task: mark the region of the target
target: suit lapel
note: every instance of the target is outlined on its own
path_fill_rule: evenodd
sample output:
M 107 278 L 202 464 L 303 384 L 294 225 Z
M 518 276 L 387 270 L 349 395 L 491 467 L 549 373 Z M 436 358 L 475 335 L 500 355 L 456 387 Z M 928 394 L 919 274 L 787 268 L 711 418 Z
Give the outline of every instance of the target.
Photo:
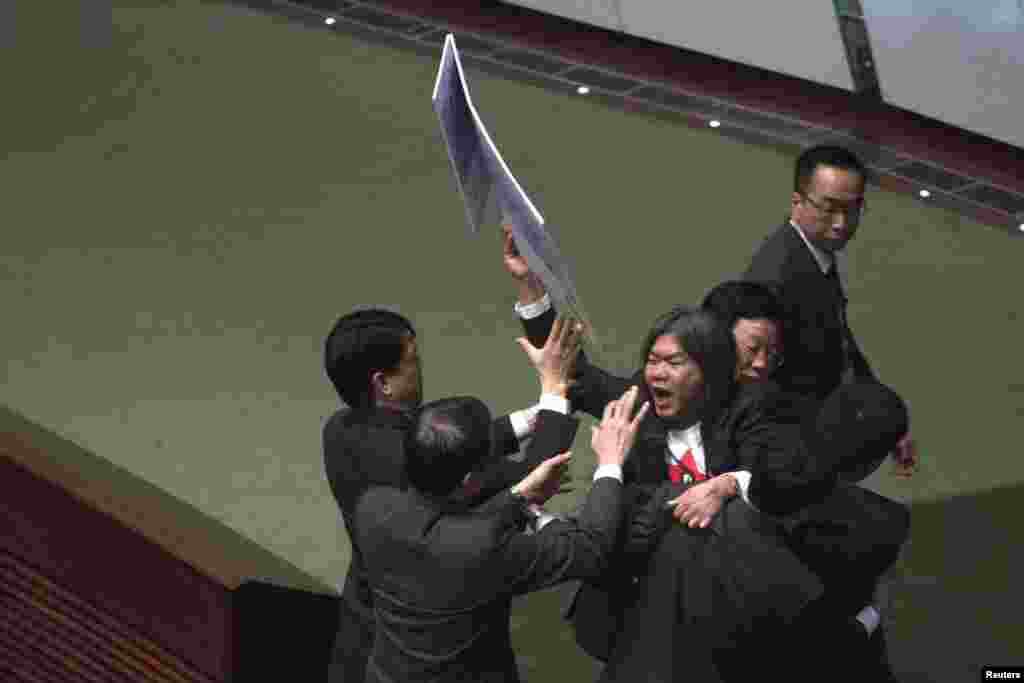
M 783 232 L 782 238 L 787 251 L 792 257 L 789 264 L 794 274 L 807 275 L 817 275 L 825 284 L 825 276 L 818 262 L 806 244 L 797 232 L 798 228 L 794 228 L 788 221 L 780 228 Z
M 702 425 L 701 433 L 704 449 L 706 471 L 709 477 L 717 476 L 723 472 L 734 468 L 735 459 L 733 456 L 730 441 L 730 436 L 737 411 L 738 403 L 742 394 L 735 393 L 729 405 L 714 425 Z

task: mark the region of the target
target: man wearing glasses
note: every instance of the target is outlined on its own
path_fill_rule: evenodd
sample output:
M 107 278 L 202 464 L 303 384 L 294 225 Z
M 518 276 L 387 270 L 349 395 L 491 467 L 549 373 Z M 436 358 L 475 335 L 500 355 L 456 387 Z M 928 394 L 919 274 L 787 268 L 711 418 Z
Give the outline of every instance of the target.
M 839 276 L 841 252 L 855 235 L 865 211 L 866 168 L 854 154 L 838 146 L 817 146 L 805 150 L 797 159 L 789 220 L 772 233 L 758 248 L 744 276 L 746 280 L 768 283 L 776 288 L 787 317 L 783 333 L 785 344 L 785 363 L 776 368 L 773 377 L 786 389 L 820 403 L 840 386 L 858 382 L 878 382 L 875 375 L 852 335 L 846 316 L 847 299 Z M 871 606 L 865 626 L 871 642 L 869 650 L 883 675 L 878 680 L 895 680 L 889 669 L 883 628 L 876 628 L 880 616 Z M 917 465 L 917 453 L 909 432 L 898 443 L 893 453 L 898 475 L 909 476 Z M 881 462 L 877 460 L 845 479 L 859 480 L 871 473 Z
M 789 328 L 784 331 L 788 362 L 778 370 L 775 378 L 790 390 L 822 400 L 845 380 L 875 380 L 874 374 L 851 334 L 845 318 L 846 299 L 839 277 L 839 255 L 855 234 L 865 207 L 864 198 L 866 170 L 856 156 L 840 147 L 820 146 L 805 150 L 797 161 L 790 219 L 765 240 L 755 254 L 744 277 L 748 280 L 768 282 L 776 286 L 791 319 Z
M 797 160 L 789 220 L 772 233 L 756 251 L 743 279 L 773 284 L 785 308 L 788 319 L 783 335 L 787 358 L 772 376 L 787 390 L 822 401 L 841 384 L 862 381 L 878 381 L 849 328 L 846 315 L 847 300 L 840 276 L 842 251 L 855 235 L 866 209 L 864 194 L 868 170 L 854 154 L 838 146 L 817 146 L 805 150 Z M 917 462 L 913 439 L 908 434 L 897 447 L 894 458 L 904 474 L 911 473 Z

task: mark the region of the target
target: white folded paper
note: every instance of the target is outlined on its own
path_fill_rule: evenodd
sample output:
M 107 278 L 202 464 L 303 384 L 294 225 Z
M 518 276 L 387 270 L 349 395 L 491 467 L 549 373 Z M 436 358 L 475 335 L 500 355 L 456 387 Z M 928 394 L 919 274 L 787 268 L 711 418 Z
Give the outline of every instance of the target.
M 464 202 L 470 233 L 476 235 L 487 225 L 498 225 L 500 221 L 511 225 L 515 246 L 526 260 L 532 272 L 542 281 L 556 308 L 560 313 L 573 316 L 585 323 L 588 340 L 597 347 L 597 341 L 577 295 L 568 263 L 562 255 L 542 216 L 507 166 L 487 130 L 472 101 L 453 34 L 446 37 L 432 98 L 432 103 L 439 120 L 457 186 Z

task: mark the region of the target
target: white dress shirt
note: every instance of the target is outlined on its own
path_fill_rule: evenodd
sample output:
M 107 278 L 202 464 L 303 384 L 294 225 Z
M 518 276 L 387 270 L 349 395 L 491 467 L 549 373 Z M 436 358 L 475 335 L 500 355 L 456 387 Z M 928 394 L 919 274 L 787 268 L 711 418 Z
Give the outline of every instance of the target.
M 667 435 L 668 452 L 666 456 L 666 466 L 683 460 L 687 452 L 690 452 L 698 469 L 701 474 L 707 475 L 706 459 L 700 429 L 700 422 L 684 430 L 670 430 Z M 748 491 L 752 475 L 749 471 L 743 470 L 726 472 L 735 478 L 742 498 L 747 504 L 751 504 L 748 495 Z

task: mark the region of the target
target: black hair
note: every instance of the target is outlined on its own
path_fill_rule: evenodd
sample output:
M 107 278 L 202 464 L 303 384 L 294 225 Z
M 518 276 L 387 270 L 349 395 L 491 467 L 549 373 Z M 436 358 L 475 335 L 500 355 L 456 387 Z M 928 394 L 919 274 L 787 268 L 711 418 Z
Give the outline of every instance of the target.
M 353 408 L 367 407 L 372 400 L 371 379 L 374 372 L 393 369 L 400 363 L 406 338 L 416 336 L 411 321 L 396 312 L 381 308 L 365 308 L 356 310 L 341 317 L 335 324 L 326 339 L 324 350 L 324 365 L 326 373 L 342 400 Z
M 676 306 L 656 320 L 645 338 L 642 349 L 641 366 L 645 365 L 650 352 L 659 337 L 669 335 L 675 338 L 687 355 L 693 359 L 701 369 L 704 383 L 704 402 L 700 418 L 703 423 L 710 427 L 728 406 L 735 390 L 735 376 L 737 361 L 737 352 L 733 331 L 718 317 L 709 312 L 686 306 Z
M 774 287 L 766 283 L 736 280 L 724 282 L 716 286 L 707 293 L 700 307 L 720 317 L 731 330 L 739 319 L 758 320 L 770 320 L 783 326 L 786 318 L 784 309 Z
M 812 446 L 814 455 L 830 462 L 836 474 L 844 478 L 851 476 L 856 480 L 858 472 L 871 471 L 893 450 L 909 429 L 909 416 L 906 404 L 893 389 L 872 380 L 840 385 L 819 407 L 814 431 L 808 440 Z
M 820 145 L 804 150 L 797 159 L 794 176 L 794 191 L 801 194 L 805 194 L 817 169 L 823 166 L 836 168 L 857 173 L 866 183 L 868 179 L 868 170 L 856 155 L 845 148 L 833 145 Z
M 475 398 L 462 396 L 438 400 L 424 405 L 416 412 L 414 428 L 407 433 L 405 448 L 407 473 L 411 484 L 420 491 L 439 496 L 447 496 L 464 480 L 465 476 L 479 465 L 490 452 L 490 411 L 483 402 Z

